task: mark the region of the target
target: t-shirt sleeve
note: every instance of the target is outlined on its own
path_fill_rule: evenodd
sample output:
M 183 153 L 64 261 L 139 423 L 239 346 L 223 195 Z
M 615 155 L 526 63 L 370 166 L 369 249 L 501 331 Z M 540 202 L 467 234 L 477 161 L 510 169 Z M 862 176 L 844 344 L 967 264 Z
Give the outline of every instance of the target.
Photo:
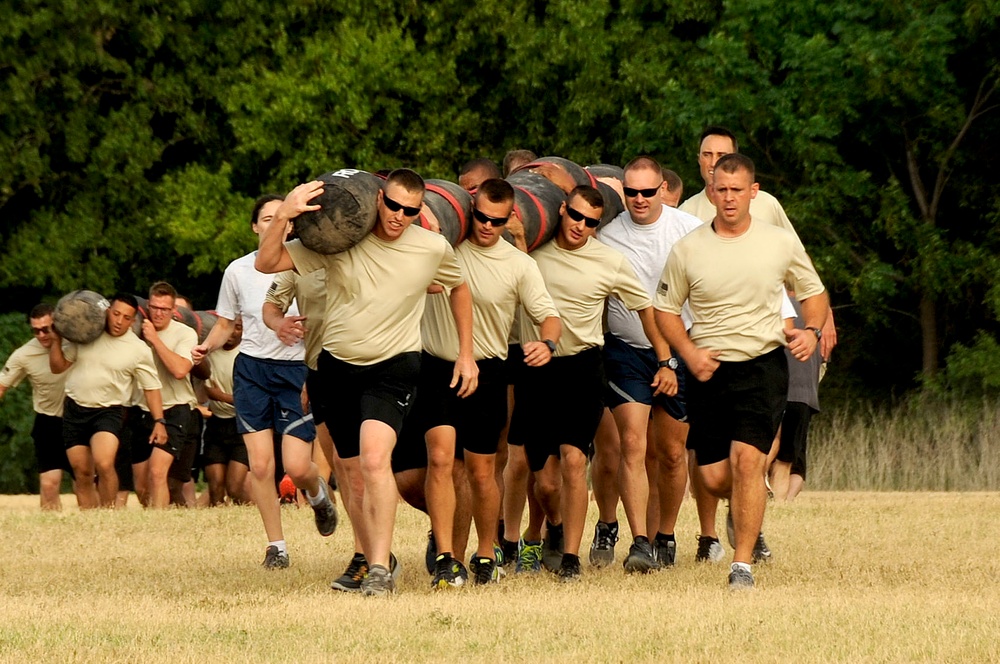
M 442 285 L 449 289 L 453 289 L 465 282 L 465 277 L 462 271 L 460 264 L 453 248 L 444 238 L 440 238 L 445 248 L 443 254 L 433 281 L 438 284 Z
M 70 342 L 63 343 L 63 350 L 64 358 L 69 362 L 75 362 L 77 358 L 77 344 Z
M 675 246 L 669 255 L 657 286 L 654 301 L 654 308 L 669 313 L 680 315 L 682 307 L 688 296 L 689 286 L 686 278 L 682 259 Z
M 293 301 L 295 296 L 296 277 L 294 271 L 285 271 L 275 275 L 271 285 L 264 300 L 276 306 L 283 312 L 287 312 Z
M 788 295 L 787 291 L 783 291 L 782 298 L 782 302 L 781 315 L 782 319 L 796 318 L 797 316 L 794 306 Z
M 216 307 L 216 312 L 218 316 L 230 320 L 234 320 L 241 315 L 242 310 L 234 271 L 230 266 L 224 272 Z
M 644 309 L 653 304 L 646 290 L 640 282 L 628 260 L 623 255 L 619 262 L 612 294 L 616 295 L 628 309 L 634 311 Z
M 786 275 L 786 283 L 791 284 L 797 299 L 801 301 L 824 292 L 825 288 L 820 279 L 811 260 L 806 253 L 801 243 L 796 236 L 791 244 L 792 257 Z
M 178 335 L 173 345 L 170 349 L 175 353 L 186 359 L 190 360 L 190 352 L 193 347 L 198 344 L 198 336 L 195 330 L 181 323 L 175 322 L 171 324 L 182 325 L 182 331 Z
M 535 262 L 529 259 L 525 262 L 525 267 L 518 284 L 518 295 L 520 303 L 530 318 L 536 325 L 540 325 L 546 318 L 559 315 L 547 290 L 541 273 Z
M 27 374 L 26 367 L 24 361 L 24 355 L 21 349 L 17 349 L 11 354 L 0 373 L 0 385 L 9 388 L 17 386 L 24 378 Z
M 151 349 L 143 344 L 143 347 L 139 353 L 139 359 L 135 366 L 134 377 L 140 389 L 147 390 L 161 389 L 162 386 L 159 379 L 154 363 Z

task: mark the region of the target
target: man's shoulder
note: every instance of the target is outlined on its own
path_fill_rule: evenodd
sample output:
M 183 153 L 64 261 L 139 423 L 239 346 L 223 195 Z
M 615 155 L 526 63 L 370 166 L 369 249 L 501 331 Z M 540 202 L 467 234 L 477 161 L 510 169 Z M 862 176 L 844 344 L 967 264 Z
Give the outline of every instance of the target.
M 418 225 L 411 224 L 397 241 L 402 240 L 414 245 L 426 247 L 435 250 L 445 250 L 450 245 L 446 238 L 441 234 L 422 227 Z
M 608 238 L 615 239 L 624 233 L 628 228 L 627 224 L 632 224 L 630 214 L 626 209 L 616 216 L 610 221 L 598 230 L 598 239 Z
M 671 224 L 680 228 L 687 234 L 705 225 L 705 223 L 698 217 L 682 209 L 665 206 L 661 218 Z
M 253 269 L 256 256 L 256 250 L 231 261 L 225 270 L 225 274 L 238 274 L 247 270 L 248 269 Z
M 197 332 L 192 328 L 186 324 L 175 319 L 173 319 L 164 331 L 167 332 L 166 338 L 172 342 L 188 341 L 192 342 L 192 345 L 197 344 Z

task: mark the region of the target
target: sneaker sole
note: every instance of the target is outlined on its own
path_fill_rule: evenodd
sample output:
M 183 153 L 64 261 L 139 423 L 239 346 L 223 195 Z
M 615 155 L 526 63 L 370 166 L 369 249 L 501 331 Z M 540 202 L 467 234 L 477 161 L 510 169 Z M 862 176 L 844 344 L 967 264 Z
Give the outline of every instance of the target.
M 630 558 L 624 562 L 624 571 L 629 574 L 634 574 L 639 573 L 643 574 L 652 572 L 656 568 L 655 564 L 645 560 L 637 560 Z
M 352 593 L 360 593 L 361 589 L 360 585 L 356 586 L 350 586 L 340 583 L 339 580 L 331 581 L 330 588 L 339 592 Z

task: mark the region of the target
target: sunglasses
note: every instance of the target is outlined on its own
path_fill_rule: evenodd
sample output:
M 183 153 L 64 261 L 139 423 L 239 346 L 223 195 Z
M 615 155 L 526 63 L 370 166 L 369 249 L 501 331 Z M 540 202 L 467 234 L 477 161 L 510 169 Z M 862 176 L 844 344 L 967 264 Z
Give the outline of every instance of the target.
M 623 187 L 624 195 L 629 198 L 633 198 L 641 194 L 645 198 L 650 198 L 656 195 L 660 188 L 660 184 L 657 187 L 644 189 L 637 189 L 629 187 Z
M 473 215 L 475 219 L 484 224 L 489 224 L 495 227 L 503 226 L 507 223 L 508 219 L 507 217 L 493 217 L 486 215 L 477 208 L 473 210 Z
M 30 327 L 33 335 L 43 334 L 47 334 L 51 332 L 51 326 L 45 326 L 40 328 Z
M 571 207 L 567 207 L 567 211 L 571 219 L 578 222 L 583 220 L 588 228 L 597 228 L 602 220 L 599 218 L 588 217 L 575 209 Z
M 413 217 L 419 214 L 421 209 L 420 207 L 415 207 L 405 206 L 395 201 L 383 193 L 383 201 L 386 207 L 392 212 L 403 211 L 404 216 L 409 217 Z

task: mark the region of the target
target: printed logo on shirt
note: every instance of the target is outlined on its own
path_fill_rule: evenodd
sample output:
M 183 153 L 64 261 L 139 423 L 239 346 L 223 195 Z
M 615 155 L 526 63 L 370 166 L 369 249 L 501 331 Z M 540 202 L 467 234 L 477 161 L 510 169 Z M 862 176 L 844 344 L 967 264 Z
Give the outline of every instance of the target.
M 657 292 L 661 294 L 666 294 L 669 288 L 666 282 L 661 281 L 658 285 Z

